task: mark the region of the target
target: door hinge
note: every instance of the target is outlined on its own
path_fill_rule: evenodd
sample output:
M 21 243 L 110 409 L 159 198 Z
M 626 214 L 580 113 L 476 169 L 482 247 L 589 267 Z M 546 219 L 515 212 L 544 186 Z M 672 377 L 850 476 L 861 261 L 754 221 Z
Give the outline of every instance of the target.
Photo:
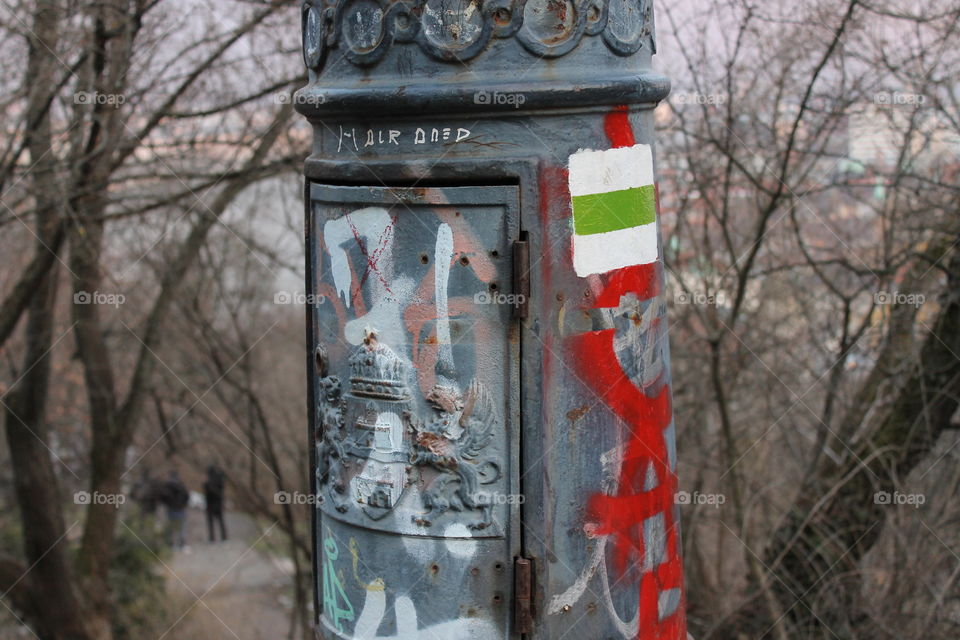
M 520 239 L 513 242 L 513 292 L 516 296 L 514 301 L 513 314 L 515 318 L 524 319 L 528 317 L 530 294 L 530 272 L 529 245 L 526 239 Z
M 521 634 L 533 633 L 532 601 L 532 563 L 528 558 L 516 557 L 514 565 L 514 632 Z

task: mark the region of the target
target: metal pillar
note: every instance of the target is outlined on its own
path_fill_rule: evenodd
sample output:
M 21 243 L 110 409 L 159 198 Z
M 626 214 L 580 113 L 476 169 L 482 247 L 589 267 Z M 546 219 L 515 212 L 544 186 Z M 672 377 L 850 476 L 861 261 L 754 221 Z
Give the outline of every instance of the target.
M 313 152 L 306 163 L 309 377 L 316 498 L 314 533 L 319 638 L 632 639 L 686 640 L 675 492 L 675 456 L 661 256 L 652 152 L 652 108 L 668 94 L 669 82 L 649 69 L 655 44 L 651 0 L 309 0 L 302 6 L 304 57 L 311 81 L 294 98 L 314 130 Z

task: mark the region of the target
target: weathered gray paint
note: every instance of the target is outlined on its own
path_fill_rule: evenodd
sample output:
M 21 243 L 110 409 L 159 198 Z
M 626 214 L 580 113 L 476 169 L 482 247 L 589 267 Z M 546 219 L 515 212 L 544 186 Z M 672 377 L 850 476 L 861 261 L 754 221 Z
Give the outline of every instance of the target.
M 317 633 L 324 638 L 520 638 L 514 631 L 514 559 L 531 558 L 533 579 L 531 638 L 674 638 L 655 631 L 656 621 L 631 622 L 637 614 L 640 588 L 636 575 L 615 576 L 606 538 L 587 535 L 590 496 L 617 492 L 616 453 L 624 450 L 625 427 L 574 364 L 565 340 L 580 333 L 614 328 L 629 346 L 619 364 L 628 378 L 640 380 L 655 366 L 660 387 L 670 382 L 664 333 L 630 334 L 639 318 L 663 320 L 662 297 L 638 303 L 633 296 L 611 310 L 590 308 L 599 281 L 576 277 L 570 262 L 569 198 L 563 179 L 569 156 L 582 148 L 609 149 L 608 115 L 621 107 L 637 143 L 653 144 L 650 108 L 666 95 L 669 82 L 649 70 L 654 25 L 648 0 L 415 1 L 309 1 L 304 4 L 304 54 L 311 82 L 296 95 L 297 108 L 314 124 L 314 151 L 306 163 L 308 292 L 323 297 L 308 309 L 311 434 L 318 501 L 315 528 L 318 605 L 324 607 Z M 530 248 L 528 317 L 519 319 L 512 304 L 487 304 L 484 300 L 515 293 L 512 243 L 523 236 Z M 638 566 L 653 570 L 665 560 L 664 513 L 639 521 L 646 547 Z M 655 593 L 662 616 L 682 606 L 678 587 Z M 661 434 L 673 468 L 672 426 Z M 646 478 L 643 491 L 655 489 L 656 478 Z

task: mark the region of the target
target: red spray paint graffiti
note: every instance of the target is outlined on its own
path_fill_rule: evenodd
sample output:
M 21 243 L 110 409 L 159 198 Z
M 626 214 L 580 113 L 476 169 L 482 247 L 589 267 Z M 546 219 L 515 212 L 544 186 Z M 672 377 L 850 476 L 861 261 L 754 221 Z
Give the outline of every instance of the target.
M 613 545 L 614 568 L 621 575 L 631 569 L 641 571 L 639 605 L 640 623 L 637 637 L 642 640 L 686 640 L 686 627 L 682 589 L 683 579 L 674 504 L 676 477 L 670 466 L 664 432 L 672 422 L 669 384 L 660 385 L 657 391 L 638 388 L 620 366 L 614 348 L 614 328 L 577 335 L 571 338 L 571 346 L 583 379 L 628 429 L 617 488 L 613 495 L 598 493 L 590 497 L 587 509 L 588 527 L 593 535 L 608 536 Z M 610 273 L 591 277 L 594 308 L 617 308 L 623 295 L 634 293 L 641 301 L 661 295 L 662 262 L 618 269 Z M 643 566 L 646 557 L 644 521 L 662 514 L 666 536 L 663 562 L 656 566 Z M 605 130 L 613 147 L 633 146 L 636 141 L 625 109 L 617 109 L 606 117 Z M 661 619 L 659 601 L 661 593 L 675 589 L 681 593 L 679 606 Z M 656 486 L 647 490 L 649 468 L 656 474 Z
M 378 262 L 385 249 L 392 243 L 395 226 L 398 218 L 397 214 L 391 215 L 391 223 L 382 233 L 373 252 L 369 252 L 360 233 L 348 214 L 344 216 L 349 226 L 357 244 L 367 263 L 367 267 L 354 293 L 354 304 L 372 270 L 387 291 L 392 293 L 389 284 L 380 271 Z

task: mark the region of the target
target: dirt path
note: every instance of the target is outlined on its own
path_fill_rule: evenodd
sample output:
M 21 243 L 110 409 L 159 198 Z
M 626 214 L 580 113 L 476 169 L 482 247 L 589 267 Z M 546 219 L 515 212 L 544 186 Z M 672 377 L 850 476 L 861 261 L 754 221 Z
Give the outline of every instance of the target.
M 174 619 L 183 614 L 162 640 L 271 640 L 285 638 L 289 627 L 290 604 L 287 589 L 292 579 L 288 569 L 277 559 L 263 551 L 267 537 L 245 516 L 227 514 L 228 542 L 207 543 L 206 521 L 202 512 L 191 508 L 188 514 L 188 548 L 174 553 L 173 558 L 167 564 L 167 587 L 174 607 Z

